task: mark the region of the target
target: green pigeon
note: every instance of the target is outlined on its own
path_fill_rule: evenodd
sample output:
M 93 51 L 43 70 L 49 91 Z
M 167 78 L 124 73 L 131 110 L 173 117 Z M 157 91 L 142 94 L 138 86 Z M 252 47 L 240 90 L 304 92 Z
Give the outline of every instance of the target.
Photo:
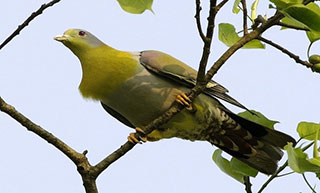
M 161 126 L 146 136 L 148 141 L 153 141 L 175 137 L 192 141 L 207 141 L 259 171 L 266 174 L 273 174 L 277 168 L 277 163 L 284 153 L 280 150 L 289 142 L 296 143 L 293 138 L 281 132 L 266 127 L 245 119 L 233 113 L 220 103 L 218 98 L 240 107 L 246 108 L 227 94 L 227 89 L 212 80 L 206 85 L 206 89 L 190 104 L 189 98 L 184 94 L 190 91 L 196 84 L 197 71 L 173 57 L 162 52 L 152 50 L 137 52 L 120 51 L 107 45 L 87 31 L 79 29 L 70 29 L 60 36 L 56 36 L 55 40 L 60 41 L 74 53 L 81 62 L 82 70 L 82 78 L 79 89 L 83 97 L 99 101 L 108 113 L 119 121 L 128 126 L 142 132 L 141 128 L 165 112 L 176 101 L 186 106 L 181 112 L 176 115 L 167 123 Z M 132 136 L 127 139 L 133 142 L 138 142 Z

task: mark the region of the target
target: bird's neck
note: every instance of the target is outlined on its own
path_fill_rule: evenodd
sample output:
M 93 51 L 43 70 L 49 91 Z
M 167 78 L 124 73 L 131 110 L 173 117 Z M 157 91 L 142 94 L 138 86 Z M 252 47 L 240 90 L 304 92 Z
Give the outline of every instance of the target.
M 131 52 L 125 52 L 117 50 L 105 45 L 90 49 L 83 53 L 78 56 L 81 62 L 82 68 L 82 79 L 80 84 L 79 89 L 84 98 L 91 98 L 97 100 L 107 100 L 108 95 L 110 95 L 114 90 L 118 88 L 129 78 L 135 74 L 139 66 L 137 57 L 135 57 Z

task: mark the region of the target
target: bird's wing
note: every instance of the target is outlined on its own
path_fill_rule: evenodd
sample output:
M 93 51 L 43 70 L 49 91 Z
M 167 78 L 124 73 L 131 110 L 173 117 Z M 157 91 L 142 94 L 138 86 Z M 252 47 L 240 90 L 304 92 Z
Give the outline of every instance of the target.
M 151 51 L 142 51 L 140 54 L 140 63 L 148 70 L 154 73 L 167 78 L 176 82 L 184 85 L 191 88 L 195 86 L 196 82 L 197 75 L 197 71 L 192 68 L 184 63 L 173 57 L 169 55 L 159 51 L 155 51 L 149 50 Z M 207 87 L 204 92 L 205 94 L 216 97 L 234 105 L 244 109 L 248 110 L 246 107 L 233 98 L 227 94 L 228 90 L 221 85 L 216 82 L 212 80 L 207 84 Z
M 122 115 L 110 107 L 105 104 L 101 102 L 101 104 L 106 111 L 115 118 L 122 123 L 129 127 L 134 128 L 136 127 L 127 119 Z

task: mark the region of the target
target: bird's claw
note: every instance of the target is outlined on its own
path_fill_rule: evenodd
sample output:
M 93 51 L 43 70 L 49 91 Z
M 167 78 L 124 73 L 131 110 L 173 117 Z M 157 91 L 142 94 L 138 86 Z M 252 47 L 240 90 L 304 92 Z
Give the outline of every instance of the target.
M 145 136 L 145 134 L 144 130 L 139 127 L 136 127 L 135 129 L 138 134 L 138 132 L 144 134 Z
M 176 97 L 176 102 L 177 102 L 182 105 L 185 106 L 188 111 L 193 113 L 197 111 L 195 109 L 194 107 L 191 102 L 192 102 L 190 98 L 184 93 L 180 94 Z
M 138 140 L 135 136 L 135 133 L 130 133 L 128 137 L 128 141 L 134 144 L 138 144 L 136 143 L 142 144 L 142 142 L 147 142 L 147 138 L 145 137 L 139 136 L 139 138 Z M 137 127 L 135 129 L 137 133 L 141 133 L 141 134 L 145 135 L 145 133 L 141 128 Z
M 187 107 L 190 106 L 191 101 L 192 102 L 188 96 L 184 93 L 180 93 L 182 94 L 177 95 L 176 100 L 176 102 L 181 103 L 179 104 L 183 105 Z

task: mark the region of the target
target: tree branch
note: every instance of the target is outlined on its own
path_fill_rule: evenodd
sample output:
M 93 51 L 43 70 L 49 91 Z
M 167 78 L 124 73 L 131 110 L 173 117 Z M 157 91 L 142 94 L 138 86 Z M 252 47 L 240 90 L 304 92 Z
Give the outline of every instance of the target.
M 233 45 L 226 51 L 222 54 L 220 58 L 216 61 L 209 71 L 207 72 L 205 80 L 210 81 L 211 79 L 228 59 L 239 49 L 245 45 L 247 43 L 252 40 L 257 38 L 258 37 L 266 30 L 272 26 L 277 22 L 284 17 L 281 13 L 278 13 L 270 18 L 266 21 L 265 21 L 258 27 L 257 28 L 241 38 L 240 40 Z
M 98 193 L 95 181 L 89 174 L 88 176 L 91 166 L 86 157 L 84 152 L 83 154 L 77 152 L 62 141 L 49 132 L 42 128 L 41 126 L 37 125 L 15 109 L 14 107 L 8 104 L 0 97 L 0 111 L 4 112 L 10 116 L 30 131 L 36 134 L 40 137 L 48 142 L 58 149 L 68 157 L 77 166 L 78 170 L 82 177 L 84 184 L 87 193 Z
M 4 112 L 10 116 L 18 122 L 28 130 L 36 134 L 47 141 L 49 143 L 56 147 L 58 149 L 74 162 L 76 164 L 80 163 L 81 162 L 83 158 L 83 154 L 81 154 L 77 152 L 52 134 L 42 128 L 34 123 L 22 114 L 19 112 L 12 106 L 8 104 L 0 97 L 0 110 Z
M 210 0 L 210 8 L 209 12 L 207 29 L 205 40 L 204 42 L 202 55 L 199 66 L 198 71 L 197 80 L 197 84 L 206 84 L 204 80 L 206 67 L 208 62 L 208 60 L 210 53 L 211 44 L 213 35 L 213 31 L 214 27 L 215 17 L 218 11 L 216 8 L 216 0 Z
M 41 5 L 41 6 L 38 10 L 34 12 L 20 25 L 18 27 L 7 39 L 6 38 L 2 44 L 1 42 L 0 49 L 0 50 L 16 36 L 35 18 L 39 15 L 41 15 L 43 11 L 49 7 L 50 7 L 59 2 L 61 1 L 59 0 L 52 0 L 51 2 Z
M 195 17 L 197 26 L 198 32 L 203 42 L 206 42 L 206 37 L 203 32 L 201 24 L 200 13 L 202 9 L 201 5 L 200 4 L 200 0 L 196 0 L 196 13 L 194 17 Z
M 270 45 L 274 47 L 287 55 L 291 58 L 295 60 L 297 64 L 298 63 L 299 63 L 305 66 L 306 67 L 310 68 L 314 65 L 306 61 L 301 60 L 299 57 L 299 56 L 296 55 L 279 45 L 273 42 L 272 41 L 262 37 L 258 37 L 257 39 Z
M 185 106 L 175 103 L 174 105 L 163 114 L 159 117 L 154 120 L 146 126 L 142 128 L 144 132 L 144 134 L 140 133 L 141 132 L 135 133 L 135 137 L 138 139 L 147 135 L 153 131 L 154 130 L 158 128 L 162 125 L 166 123 L 175 115 L 181 111 L 184 107 Z M 93 169 L 93 174 L 97 176 L 103 171 L 110 165 L 124 155 L 136 145 L 128 141 L 124 144 L 114 152 L 108 156 L 96 165 Z M 190 96 L 190 99 L 193 100 L 194 96 Z M 200 92 L 199 90 L 198 95 Z
M 246 0 L 241 0 L 242 5 L 243 9 L 243 31 L 244 35 L 248 34 L 247 18 L 248 14 L 247 9 Z

